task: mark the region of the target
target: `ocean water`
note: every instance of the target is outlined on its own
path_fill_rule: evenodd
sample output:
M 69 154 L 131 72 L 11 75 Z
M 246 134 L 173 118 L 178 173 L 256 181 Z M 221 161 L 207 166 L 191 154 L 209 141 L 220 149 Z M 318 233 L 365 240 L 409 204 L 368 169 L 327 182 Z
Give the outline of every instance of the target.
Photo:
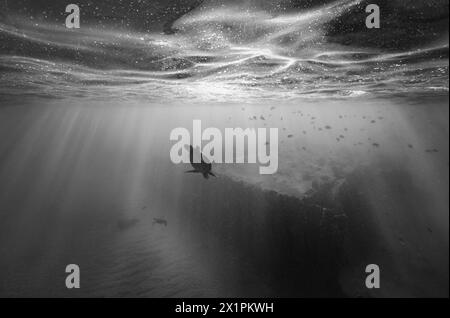
M 448 296 L 449 126 L 448 99 L 448 2 L 393 1 L 380 3 L 385 9 L 380 30 L 366 30 L 364 23 L 366 1 L 124 1 L 118 5 L 81 0 L 82 28 L 65 29 L 63 8 L 55 1 L 23 1 L 0 1 L 0 245 L 0 296 L 151 297 L 274 296 L 387 297 Z M 170 160 L 170 131 L 178 126 L 191 129 L 193 119 L 201 119 L 203 127 L 279 127 L 279 169 L 275 175 L 261 176 L 256 165 L 213 165 L 217 178 L 206 179 L 185 173 L 189 165 L 174 165 Z M 376 290 L 365 289 L 365 265 L 380 264 L 383 288 Z M 65 265 L 73 263 L 81 267 L 81 290 L 65 289 Z M 154 217 L 167 219 L 167 226 L 152 223 Z

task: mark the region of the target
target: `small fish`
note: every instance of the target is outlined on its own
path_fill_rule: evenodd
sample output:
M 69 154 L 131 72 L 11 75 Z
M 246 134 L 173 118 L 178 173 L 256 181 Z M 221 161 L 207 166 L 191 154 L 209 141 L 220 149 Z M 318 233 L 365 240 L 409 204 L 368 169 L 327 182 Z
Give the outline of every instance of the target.
M 167 226 L 168 223 L 167 220 L 160 218 L 153 218 L 153 225 L 156 224 Z

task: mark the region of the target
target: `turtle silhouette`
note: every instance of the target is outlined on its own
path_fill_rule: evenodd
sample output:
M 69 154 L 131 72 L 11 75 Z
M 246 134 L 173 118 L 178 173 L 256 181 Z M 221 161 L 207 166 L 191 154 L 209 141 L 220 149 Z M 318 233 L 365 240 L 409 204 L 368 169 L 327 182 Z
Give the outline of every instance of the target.
M 195 169 L 188 171 L 185 172 L 188 173 L 201 173 L 205 179 L 208 179 L 210 175 L 211 176 L 216 177 L 214 173 L 212 173 L 212 164 L 204 161 L 203 156 L 203 155 L 200 151 L 200 155 L 201 161 L 199 162 L 194 162 L 194 150 L 191 144 L 190 146 L 190 162 L 192 166 Z

